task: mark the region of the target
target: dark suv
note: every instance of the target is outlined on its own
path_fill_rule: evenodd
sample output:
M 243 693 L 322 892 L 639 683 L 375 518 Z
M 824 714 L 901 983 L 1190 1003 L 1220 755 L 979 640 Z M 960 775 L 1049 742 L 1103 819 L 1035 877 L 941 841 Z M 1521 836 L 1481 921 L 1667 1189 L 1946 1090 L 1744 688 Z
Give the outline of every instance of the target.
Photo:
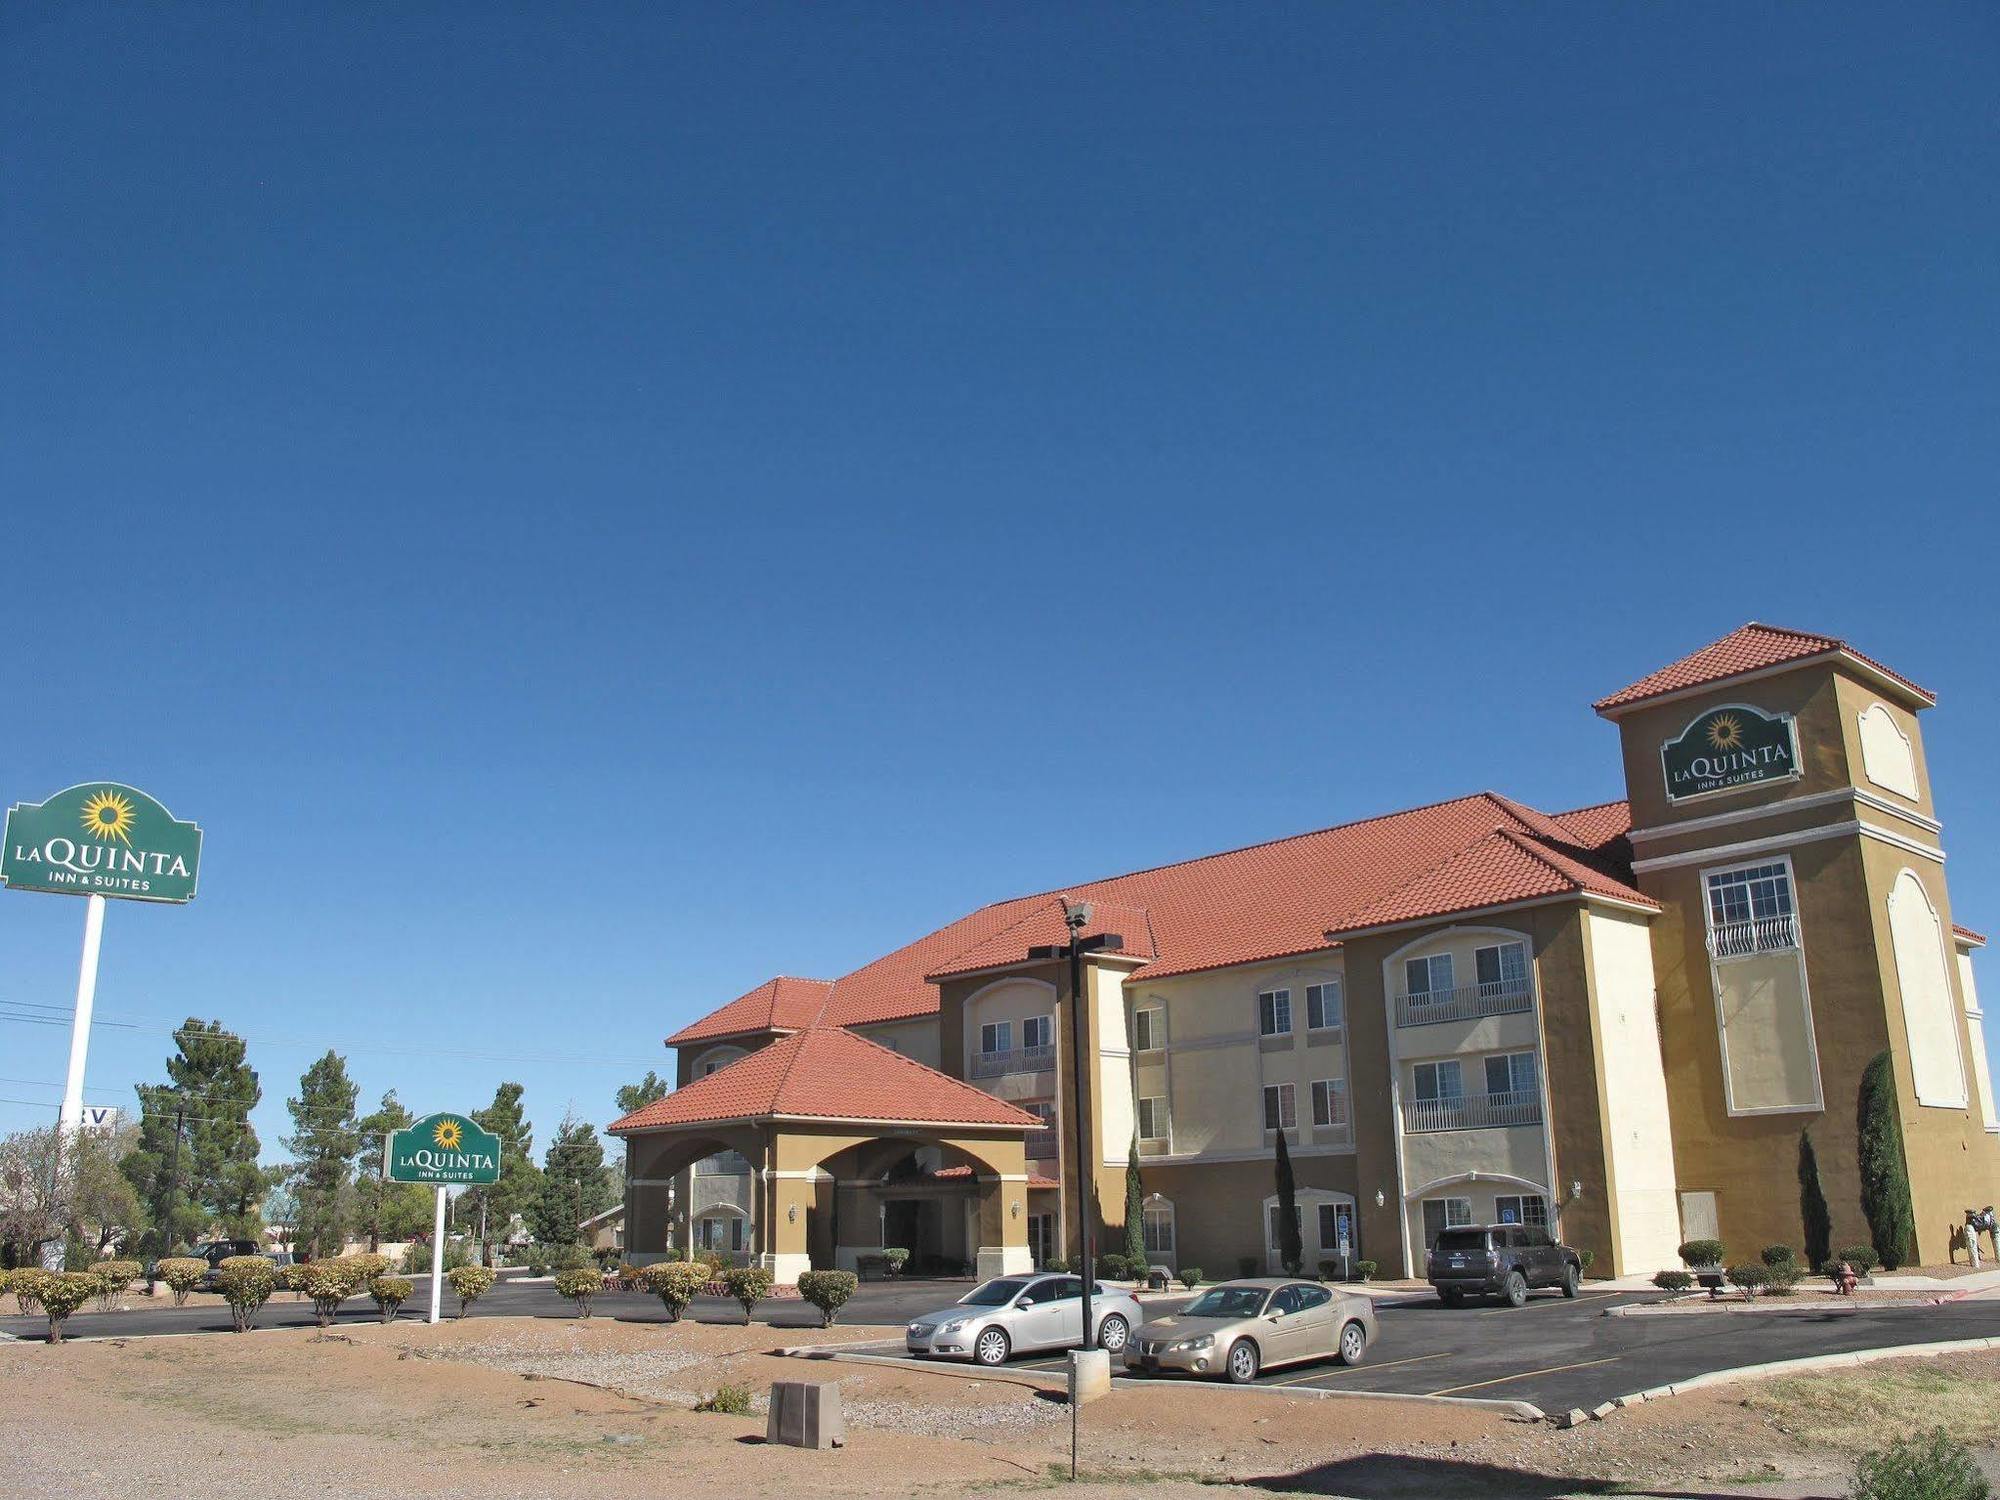
M 1554 1241 L 1545 1229 L 1531 1225 L 1496 1225 L 1445 1229 L 1438 1235 L 1427 1258 L 1427 1278 L 1447 1306 L 1460 1306 L 1468 1296 L 1498 1295 L 1515 1308 L 1523 1305 L 1531 1288 L 1559 1288 L 1566 1298 L 1579 1295 L 1582 1268 L 1578 1253 Z

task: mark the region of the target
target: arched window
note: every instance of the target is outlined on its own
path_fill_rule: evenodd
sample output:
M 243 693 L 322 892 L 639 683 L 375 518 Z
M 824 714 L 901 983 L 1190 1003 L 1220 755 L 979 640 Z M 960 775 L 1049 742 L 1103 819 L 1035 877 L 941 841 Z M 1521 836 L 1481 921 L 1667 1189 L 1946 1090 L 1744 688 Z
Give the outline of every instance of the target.
M 1154 1192 L 1145 1198 L 1142 1206 L 1144 1245 L 1148 1257 L 1171 1263 L 1176 1255 L 1176 1217 L 1173 1201 Z

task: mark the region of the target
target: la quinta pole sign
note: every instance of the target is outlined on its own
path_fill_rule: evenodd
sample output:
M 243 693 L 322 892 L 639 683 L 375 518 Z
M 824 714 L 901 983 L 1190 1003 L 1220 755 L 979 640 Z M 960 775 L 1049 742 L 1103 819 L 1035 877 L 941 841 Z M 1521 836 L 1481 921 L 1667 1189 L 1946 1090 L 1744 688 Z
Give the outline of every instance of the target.
M 465 1115 L 449 1112 L 430 1115 L 389 1136 L 387 1156 L 387 1177 L 394 1182 L 436 1185 L 429 1320 L 434 1325 L 440 1318 L 447 1190 L 450 1185 L 479 1185 L 499 1182 L 501 1145 L 498 1135 L 485 1130 Z
M 0 840 L 0 883 L 12 889 L 86 896 L 87 908 L 67 1077 L 58 1123 L 64 1136 L 84 1126 L 83 1087 L 106 900 L 110 898 L 182 904 L 196 895 L 202 839 L 199 826 L 175 819 L 161 803 L 142 791 L 121 783 L 98 781 L 71 786 L 40 803 L 18 803 L 9 808 Z

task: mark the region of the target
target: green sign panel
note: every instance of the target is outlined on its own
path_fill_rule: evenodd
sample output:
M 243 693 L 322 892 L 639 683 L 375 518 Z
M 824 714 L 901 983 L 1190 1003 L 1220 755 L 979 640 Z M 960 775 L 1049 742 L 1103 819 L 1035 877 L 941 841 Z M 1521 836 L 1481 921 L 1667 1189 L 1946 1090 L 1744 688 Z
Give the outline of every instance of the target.
M 89 782 L 63 790 L 41 804 L 19 803 L 8 809 L 0 858 L 0 883 L 19 889 L 175 903 L 190 901 L 196 893 L 202 832 L 196 824 L 178 821 L 154 798 L 132 787 L 112 782 Z
M 435 1184 L 492 1184 L 500 1179 L 500 1140 L 463 1115 L 442 1112 L 423 1118 L 407 1129 L 391 1134 L 387 1175 L 392 1181 Z
M 1703 712 L 1661 750 L 1667 797 L 1674 802 L 1798 777 L 1800 770 L 1794 721 L 1790 714 L 1768 715 L 1745 705 L 1728 705 Z

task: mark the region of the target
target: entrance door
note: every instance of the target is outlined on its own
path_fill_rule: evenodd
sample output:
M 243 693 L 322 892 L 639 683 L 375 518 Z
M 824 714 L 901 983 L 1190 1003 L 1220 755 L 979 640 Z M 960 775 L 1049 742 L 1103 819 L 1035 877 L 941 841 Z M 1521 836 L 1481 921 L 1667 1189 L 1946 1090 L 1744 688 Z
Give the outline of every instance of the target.
M 1054 1215 L 1049 1213 L 1029 1214 L 1027 1222 L 1027 1240 L 1034 1266 L 1041 1269 L 1054 1253 Z

